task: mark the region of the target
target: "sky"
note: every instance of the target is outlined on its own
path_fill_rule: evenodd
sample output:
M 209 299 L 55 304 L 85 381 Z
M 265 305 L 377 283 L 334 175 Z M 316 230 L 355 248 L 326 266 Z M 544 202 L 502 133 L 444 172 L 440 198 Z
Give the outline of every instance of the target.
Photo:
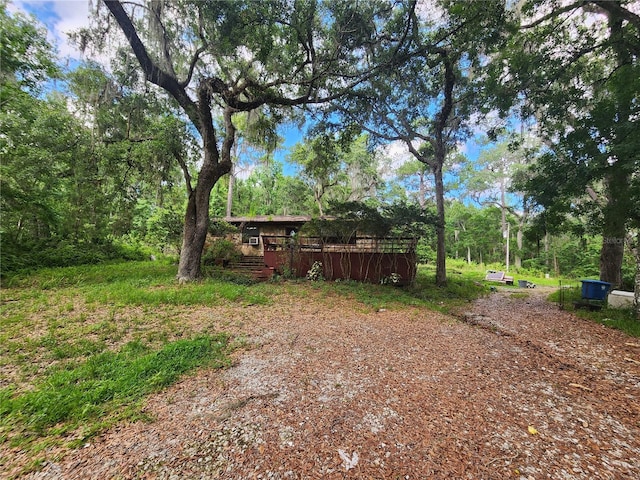
M 81 59 L 81 52 L 68 42 L 67 33 L 88 25 L 89 19 L 89 0 L 61 0 L 51 1 L 37 0 L 33 1 L 19 0 L 12 0 L 9 6 L 10 10 L 18 10 L 32 14 L 38 18 L 47 28 L 50 42 L 58 47 L 58 54 L 64 59 L 69 58 L 75 60 Z

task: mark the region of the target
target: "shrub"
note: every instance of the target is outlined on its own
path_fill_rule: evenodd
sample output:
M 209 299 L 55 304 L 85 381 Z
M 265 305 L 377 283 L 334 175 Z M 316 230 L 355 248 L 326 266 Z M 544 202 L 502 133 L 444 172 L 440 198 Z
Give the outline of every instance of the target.
M 206 265 L 224 265 L 231 262 L 239 260 L 241 257 L 241 253 L 233 242 L 226 239 L 220 238 L 214 240 L 206 249 L 203 255 L 203 263 Z
M 416 250 L 417 257 L 418 263 L 425 264 L 432 263 L 436 261 L 436 253 L 435 251 L 427 239 L 423 238 L 420 238 L 417 245 Z
M 209 233 L 213 236 L 223 236 L 229 233 L 238 233 L 239 229 L 235 226 L 225 221 L 221 220 L 219 221 L 215 221 L 211 222 L 209 229 Z
M 391 273 L 388 277 L 384 277 L 380 280 L 380 284 L 385 285 L 392 285 L 397 286 L 401 284 L 402 278 L 400 274 L 393 272 L 395 273 Z
M 90 264 L 95 264 L 110 260 L 142 260 L 149 257 L 149 253 L 138 246 L 116 243 L 109 241 L 90 243 L 84 242 L 78 243 L 67 240 L 57 239 L 49 239 L 48 241 L 18 244 L 11 244 L 7 242 L 3 242 L 0 252 L 0 262 L 3 274 L 15 272 L 22 270 L 32 270 L 42 268 L 76 266 Z

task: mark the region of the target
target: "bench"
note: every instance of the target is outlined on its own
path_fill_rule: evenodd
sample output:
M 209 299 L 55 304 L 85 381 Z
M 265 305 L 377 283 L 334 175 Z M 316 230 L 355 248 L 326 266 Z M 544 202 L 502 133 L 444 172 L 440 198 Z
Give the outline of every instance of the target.
M 499 271 L 488 271 L 484 280 L 489 281 L 504 283 L 508 285 L 514 285 L 514 277 L 505 275 L 505 272 Z

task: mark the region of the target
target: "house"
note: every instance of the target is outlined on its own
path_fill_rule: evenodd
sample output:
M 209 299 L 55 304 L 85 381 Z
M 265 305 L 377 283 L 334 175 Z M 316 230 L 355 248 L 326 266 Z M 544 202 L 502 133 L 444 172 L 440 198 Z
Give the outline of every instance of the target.
M 230 217 L 223 218 L 226 222 L 238 228 L 238 232 L 232 236 L 244 257 L 259 258 L 263 267 L 281 273 L 286 273 L 303 278 L 315 262 L 321 262 L 323 269 L 323 277 L 328 280 L 347 279 L 377 283 L 388 281 L 395 284 L 411 284 L 415 278 L 417 267 L 416 245 L 417 238 L 375 237 L 363 234 L 354 234 L 345 239 L 334 236 L 307 236 L 301 233 L 302 227 L 313 219 L 308 216 L 274 216 Z
M 239 233 L 234 235 L 234 238 L 244 256 L 264 256 L 264 242 L 261 236 L 289 237 L 296 234 L 302 226 L 312 220 L 310 216 L 284 216 L 271 215 L 267 216 L 257 216 L 225 217 L 224 221 L 238 228 Z

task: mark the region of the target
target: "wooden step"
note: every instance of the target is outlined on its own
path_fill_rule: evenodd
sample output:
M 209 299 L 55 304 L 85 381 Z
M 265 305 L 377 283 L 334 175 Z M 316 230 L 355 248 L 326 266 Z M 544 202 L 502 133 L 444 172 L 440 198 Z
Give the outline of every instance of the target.
M 243 256 L 239 261 L 231 263 L 228 267 L 234 270 L 245 271 L 251 271 L 251 272 L 265 268 L 264 257 L 258 256 Z
M 270 279 L 275 273 L 275 269 L 272 267 L 264 267 L 264 268 L 257 270 L 252 271 L 252 275 L 255 280 L 264 281 Z

